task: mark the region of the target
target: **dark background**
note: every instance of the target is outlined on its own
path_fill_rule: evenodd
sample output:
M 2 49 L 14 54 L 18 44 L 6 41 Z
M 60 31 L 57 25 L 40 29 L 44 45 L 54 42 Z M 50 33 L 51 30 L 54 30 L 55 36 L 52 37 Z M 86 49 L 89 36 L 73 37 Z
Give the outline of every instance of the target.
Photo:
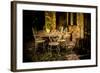
M 23 10 L 23 51 L 24 49 L 23 54 L 23 61 L 31 61 L 31 60 L 27 54 L 30 52 L 27 50 L 29 47 L 33 46 L 32 45 L 33 40 L 32 42 L 33 38 L 34 39 L 32 31 L 32 27 L 38 31 L 38 30 L 42 30 L 45 23 L 44 18 L 45 20 L 44 13 L 43 11 L 35 11 L 31 10 L 33 11 L 29 10 Z M 27 48 L 27 47 L 28 47 L 28 48 Z

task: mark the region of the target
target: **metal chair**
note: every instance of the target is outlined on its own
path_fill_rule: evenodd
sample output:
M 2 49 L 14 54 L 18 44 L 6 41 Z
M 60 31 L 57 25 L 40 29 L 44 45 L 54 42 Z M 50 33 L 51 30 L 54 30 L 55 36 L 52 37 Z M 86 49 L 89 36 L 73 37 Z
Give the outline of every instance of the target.
M 48 52 L 49 50 L 51 57 L 52 55 L 52 50 L 57 50 L 55 51 L 59 54 L 57 55 L 60 56 L 60 52 L 59 43 L 57 40 L 57 37 L 49 37 L 49 41 L 50 40 L 48 44 L 49 48 L 48 46 Z M 54 47 L 56 48 L 53 48 Z
M 70 53 L 73 53 L 73 50 L 76 46 L 77 40 L 76 39 L 72 39 L 72 41 L 71 41 L 66 44 L 66 48 L 69 49 L 70 49 Z
M 34 40 L 35 45 L 33 46 L 35 46 L 34 50 L 34 54 L 36 54 L 36 52 L 38 45 L 42 43 L 43 45 L 43 51 L 45 47 L 44 46 L 45 40 L 38 36 L 37 36 L 35 31 L 32 27 L 32 29 Z

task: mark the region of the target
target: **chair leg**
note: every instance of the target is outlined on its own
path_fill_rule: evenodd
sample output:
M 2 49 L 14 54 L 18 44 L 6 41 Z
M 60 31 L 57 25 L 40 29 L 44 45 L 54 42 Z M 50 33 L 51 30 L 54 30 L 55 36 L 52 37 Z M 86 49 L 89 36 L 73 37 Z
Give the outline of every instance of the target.
M 45 45 L 45 43 L 43 43 L 43 52 L 46 52 Z
M 52 55 L 52 46 L 49 46 L 48 48 L 48 52 L 50 55 L 51 57 Z
M 37 44 L 35 42 L 34 54 L 35 56 L 36 54 Z
M 60 49 L 58 45 L 56 49 L 56 50 L 58 54 L 59 57 L 60 55 Z

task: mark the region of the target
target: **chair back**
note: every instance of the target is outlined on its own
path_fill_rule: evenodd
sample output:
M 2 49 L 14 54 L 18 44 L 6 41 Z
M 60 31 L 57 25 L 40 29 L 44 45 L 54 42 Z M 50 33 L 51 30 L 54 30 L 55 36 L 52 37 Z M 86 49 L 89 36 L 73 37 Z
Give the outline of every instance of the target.
M 33 27 L 32 30 L 32 31 L 34 39 L 36 39 L 36 31 Z

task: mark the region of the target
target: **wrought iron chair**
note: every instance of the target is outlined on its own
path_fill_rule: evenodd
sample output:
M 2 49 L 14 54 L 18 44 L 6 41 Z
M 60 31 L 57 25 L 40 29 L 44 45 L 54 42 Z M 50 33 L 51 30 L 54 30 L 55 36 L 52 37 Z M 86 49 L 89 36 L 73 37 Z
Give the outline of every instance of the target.
M 32 29 L 34 40 L 34 45 L 35 43 L 34 48 L 35 46 L 34 50 L 34 54 L 36 54 L 37 49 L 38 45 L 42 43 L 44 45 L 42 47 L 44 51 L 45 45 L 44 47 L 45 40 L 40 37 L 36 35 L 36 32 L 33 27 Z
M 49 51 L 51 56 L 52 56 L 53 49 L 54 51 L 55 49 L 59 57 L 60 55 L 60 50 L 59 46 L 58 37 L 57 36 L 55 37 L 49 37 L 49 40 L 48 47 L 49 45 L 48 50 Z M 56 48 L 53 48 L 54 47 Z
M 71 41 L 66 44 L 66 48 L 70 50 L 70 53 L 75 53 L 73 51 L 76 46 L 77 41 L 75 40 L 77 39 L 72 39 L 72 41 Z

